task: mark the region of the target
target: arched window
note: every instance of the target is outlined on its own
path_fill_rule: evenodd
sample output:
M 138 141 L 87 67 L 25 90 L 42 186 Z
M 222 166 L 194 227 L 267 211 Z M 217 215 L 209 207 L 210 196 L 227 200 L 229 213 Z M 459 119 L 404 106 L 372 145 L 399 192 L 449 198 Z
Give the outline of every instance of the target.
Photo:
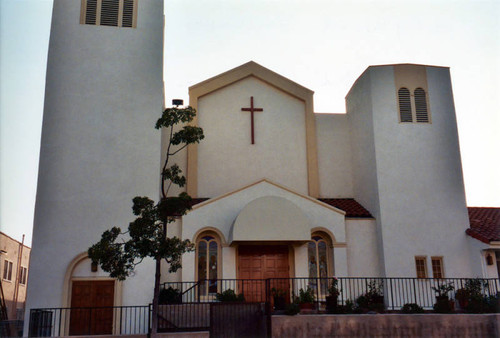
M 311 242 L 308 243 L 308 261 L 309 279 L 310 277 L 309 286 L 314 289 L 319 288 L 319 294 L 326 294 L 328 287 L 328 279 L 330 267 L 330 253 L 331 249 L 326 236 L 322 234 L 313 234 Z
M 398 90 L 399 109 L 400 117 L 400 122 L 413 122 L 412 113 L 411 102 L 410 91 L 406 88 L 403 87 Z
M 416 122 L 424 123 L 428 123 L 429 119 L 426 98 L 426 94 L 423 88 L 417 88 L 414 92 L 415 105 L 416 115 Z
M 198 281 L 202 281 L 200 284 L 200 291 L 201 295 L 213 294 L 217 293 L 217 280 L 219 277 L 219 269 L 220 243 L 213 233 L 203 234 L 198 239 L 196 248 L 197 260 L 197 271 Z

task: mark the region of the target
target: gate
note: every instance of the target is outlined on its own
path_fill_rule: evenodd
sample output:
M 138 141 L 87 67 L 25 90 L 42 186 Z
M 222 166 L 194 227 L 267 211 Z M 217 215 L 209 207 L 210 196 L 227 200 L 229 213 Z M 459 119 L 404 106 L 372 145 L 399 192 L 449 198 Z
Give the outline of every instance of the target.
M 212 303 L 210 306 L 210 337 L 267 337 L 267 317 L 265 314 L 265 303 Z

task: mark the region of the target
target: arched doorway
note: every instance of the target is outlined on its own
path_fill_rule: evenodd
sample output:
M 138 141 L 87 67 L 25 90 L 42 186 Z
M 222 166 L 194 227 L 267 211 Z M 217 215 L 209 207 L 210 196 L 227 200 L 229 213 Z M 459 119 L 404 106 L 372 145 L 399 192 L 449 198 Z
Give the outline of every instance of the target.
M 64 306 L 71 308 L 66 316 L 65 332 L 70 335 L 91 335 L 112 334 L 114 325 L 114 306 L 120 305 L 119 301 L 121 298 L 121 284 L 116 279 L 112 278 L 98 267 L 92 266 L 91 262 L 86 253 L 82 253 L 73 259 L 68 266 L 65 278 L 65 289 L 63 300 Z

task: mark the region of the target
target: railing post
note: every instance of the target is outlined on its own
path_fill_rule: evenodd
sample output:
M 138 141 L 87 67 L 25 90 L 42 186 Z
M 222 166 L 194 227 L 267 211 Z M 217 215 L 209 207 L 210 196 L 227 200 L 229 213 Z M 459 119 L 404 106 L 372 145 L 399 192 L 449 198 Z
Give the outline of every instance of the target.
M 58 336 L 61 336 L 61 326 L 63 325 L 62 322 L 62 317 L 63 309 L 59 309 L 59 319 L 58 332 Z
M 88 323 L 89 321 L 88 330 L 89 330 L 87 334 L 89 334 L 90 336 L 91 332 L 92 318 L 92 308 L 89 308 L 89 316 Z
M 316 310 L 319 310 L 319 302 L 320 286 L 320 280 L 321 282 L 320 278 L 316 278 L 316 284 L 317 282 L 316 287 Z
M 270 280 L 269 278 L 265 280 L 265 302 L 266 314 L 270 315 L 272 310 L 271 308 L 271 304 L 270 297 L 271 297 L 270 290 L 270 284 L 271 278 Z
M 395 303 L 394 300 L 394 295 L 392 282 L 392 278 L 389 278 L 389 285 L 391 297 L 392 310 L 396 309 L 395 308 L 394 303 Z

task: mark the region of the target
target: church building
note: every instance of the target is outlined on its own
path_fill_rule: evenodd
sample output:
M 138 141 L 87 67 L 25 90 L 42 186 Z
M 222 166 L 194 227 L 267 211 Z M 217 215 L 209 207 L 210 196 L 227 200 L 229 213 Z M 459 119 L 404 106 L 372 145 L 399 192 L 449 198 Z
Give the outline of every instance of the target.
M 450 70 L 446 67 L 410 64 L 370 66 L 354 82 L 346 97 L 346 114 L 316 114 L 314 108 L 313 91 L 252 61 L 189 87 L 189 104 L 198 111 L 194 123 L 204 129 L 205 139 L 173 157 L 188 178 L 185 189 L 194 200 L 193 209 L 169 227 L 169 235 L 193 241 L 197 250 L 184 254 L 180 271 L 169 275 L 167 265 L 162 267 L 162 282 L 190 282 L 199 280 L 310 277 L 497 277 L 500 264 L 500 232 L 484 232 L 484 210 L 477 210 L 475 227 L 471 227 L 465 195 Z M 26 316 L 32 308 L 67 307 L 150 304 L 153 294 L 154 262 L 144 261 L 130 278 L 120 283 L 89 263 L 87 249 L 99 240 L 102 232 L 116 225 L 124 229 L 133 218 L 130 200 L 135 196 L 160 197 L 159 176 L 166 137 L 153 128 L 164 107 L 163 88 L 163 0 L 54 0 L 49 50 L 37 196 Z M 494 209 L 489 217 L 500 223 L 500 218 Z M 205 289 L 207 295 L 217 290 Z

